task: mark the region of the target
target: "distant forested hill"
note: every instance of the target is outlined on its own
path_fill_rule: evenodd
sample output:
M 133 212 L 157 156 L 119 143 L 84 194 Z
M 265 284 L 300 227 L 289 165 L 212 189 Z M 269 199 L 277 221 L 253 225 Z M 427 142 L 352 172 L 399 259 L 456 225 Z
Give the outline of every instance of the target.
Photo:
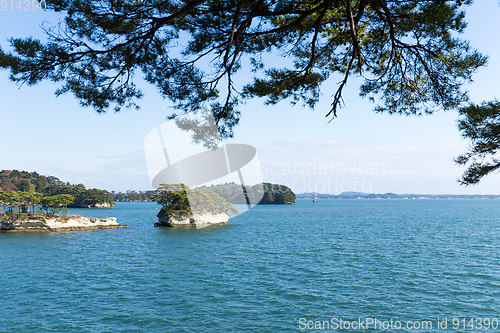
M 154 190 L 142 191 L 138 191 L 128 190 L 130 191 L 122 192 L 117 192 L 113 191 L 111 192 L 115 201 L 122 202 L 146 202 L 153 201 L 152 197 L 158 192 Z
M 2 170 L 0 173 L 0 191 L 8 191 L 35 192 L 50 196 L 61 194 L 70 194 L 74 196 L 75 200 L 69 207 L 89 207 L 104 206 L 111 207 L 115 204 L 111 193 L 107 191 L 98 189 L 86 189 L 83 184 L 72 184 L 62 181 L 56 177 L 41 175 L 36 172 L 32 172 L 13 170 Z
M 308 193 L 303 193 L 297 194 L 297 199 L 310 199 L 314 198 L 321 199 L 500 199 L 500 195 L 493 195 L 495 194 L 485 195 L 478 194 L 472 195 L 450 194 L 406 194 L 384 193 L 378 193 L 350 192 L 344 192 L 338 195 L 332 194 L 323 194 L 310 192 Z
M 0 190 L 5 191 L 10 191 L 37 192 L 42 193 L 44 189 L 48 186 L 58 184 L 56 185 L 61 185 L 66 184 L 54 176 L 46 176 L 40 175 L 36 172 L 32 172 L 13 170 L 2 170 L 0 173 Z
M 246 194 L 250 200 L 250 202 L 254 202 L 262 196 L 262 187 L 264 191 L 264 194 L 259 204 L 290 204 L 295 203 L 296 197 L 292 190 L 286 186 L 277 184 L 263 183 L 264 184 L 251 186 L 247 187 Z M 233 183 L 227 183 L 225 184 L 201 187 L 198 189 L 215 192 L 216 193 L 227 201 L 233 204 L 247 204 L 244 192 L 243 194 L 241 185 Z

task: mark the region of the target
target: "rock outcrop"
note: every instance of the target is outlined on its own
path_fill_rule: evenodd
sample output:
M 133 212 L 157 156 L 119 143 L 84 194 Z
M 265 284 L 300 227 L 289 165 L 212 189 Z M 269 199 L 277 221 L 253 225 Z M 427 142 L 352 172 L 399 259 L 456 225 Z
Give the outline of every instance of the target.
M 206 214 L 202 215 L 194 214 L 190 216 L 180 216 L 176 215 L 164 216 L 159 215 L 159 223 L 155 223 L 155 226 L 176 227 L 202 227 L 214 225 L 224 225 L 229 223 L 230 216 L 226 213 L 220 213 L 218 214 Z
M 129 228 L 129 225 L 121 225 L 117 223 L 117 219 L 113 217 L 100 219 L 102 218 L 85 217 L 75 215 L 71 216 L 65 216 L 47 219 L 40 217 L 32 217 L 24 219 L 9 219 L 0 217 L 0 233 L 11 232 L 45 232 L 68 231 L 76 231 L 85 230 L 104 229 Z

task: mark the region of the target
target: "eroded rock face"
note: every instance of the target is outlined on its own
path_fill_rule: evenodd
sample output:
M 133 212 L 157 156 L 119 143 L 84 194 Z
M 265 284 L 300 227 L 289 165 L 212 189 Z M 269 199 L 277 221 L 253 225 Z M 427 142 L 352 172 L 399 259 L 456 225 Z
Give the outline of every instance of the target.
M 175 227 L 196 227 L 214 225 L 220 225 L 227 224 L 230 217 L 227 213 L 221 213 L 219 214 L 208 214 L 200 215 L 194 214 L 190 217 L 184 216 L 176 216 L 172 215 L 168 216 L 160 216 L 158 226 Z
M 112 204 L 105 202 L 107 203 L 98 203 L 93 206 L 93 208 L 113 208 L 114 206 L 114 204 Z
M 15 228 L 15 227 L 14 223 L 6 221 L 0 221 L 0 230 L 11 230 Z
M 0 216 L 0 232 L 13 231 L 27 231 L 36 229 L 40 230 L 49 229 L 49 226 L 40 220 L 31 218 L 23 219 L 14 219 L 16 220 L 8 219 L 2 219 Z
M 30 218 L 15 220 L 8 219 L 0 217 L 0 232 L 42 232 L 65 231 L 88 230 L 99 229 L 128 228 L 128 225 L 121 225 L 117 223 L 117 219 L 113 217 L 101 219 L 99 218 L 76 216 L 60 217 L 50 219 L 38 218 Z

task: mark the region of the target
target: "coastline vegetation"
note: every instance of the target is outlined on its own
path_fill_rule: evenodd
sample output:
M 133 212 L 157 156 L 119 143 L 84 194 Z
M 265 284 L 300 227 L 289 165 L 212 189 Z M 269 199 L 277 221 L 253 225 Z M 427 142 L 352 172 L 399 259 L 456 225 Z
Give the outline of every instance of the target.
M 66 194 L 62 194 L 50 196 L 45 196 L 41 193 L 14 191 L 0 191 L 0 215 L 8 218 L 23 219 L 29 217 L 54 217 L 60 214 L 66 215 L 69 206 L 75 199 L 72 195 Z

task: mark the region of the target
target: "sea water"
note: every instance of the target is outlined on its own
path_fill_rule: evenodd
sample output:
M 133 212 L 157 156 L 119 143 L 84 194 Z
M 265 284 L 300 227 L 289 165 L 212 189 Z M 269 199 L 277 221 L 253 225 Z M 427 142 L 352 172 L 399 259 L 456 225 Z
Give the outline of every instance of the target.
M 320 200 L 317 204 L 303 199 L 292 205 L 262 205 L 231 219 L 229 225 L 197 229 L 152 227 L 159 207 L 154 203 L 117 203 L 114 209 L 71 209 L 69 213 L 98 217 L 117 216 L 119 223 L 130 225 L 130 229 L 98 230 L 80 232 L 0 234 L 0 332 L 204 332 L 405 331 L 439 332 L 444 331 L 499 331 L 500 325 L 500 200 L 451 200 Z

